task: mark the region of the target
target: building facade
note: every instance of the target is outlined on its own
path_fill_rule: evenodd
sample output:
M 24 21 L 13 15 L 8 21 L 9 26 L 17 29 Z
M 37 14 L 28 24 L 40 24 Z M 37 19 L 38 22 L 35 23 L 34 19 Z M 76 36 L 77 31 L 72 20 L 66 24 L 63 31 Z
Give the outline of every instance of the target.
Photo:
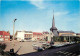
M 9 33 L 5 31 L 0 31 L 0 41 L 10 41 L 10 33 Z
M 31 31 L 25 31 L 25 35 L 24 33 L 25 36 L 24 36 L 26 40 L 34 38 L 33 37 L 33 32 Z
M 33 32 L 33 38 L 37 40 L 42 40 L 43 38 L 43 34 L 40 32 Z
M 33 35 L 32 31 L 17 31 L 15 35 L 15 36 L 19 42 L 20 41 L 25 39 L 28 40 L 26 39 L 30 39 L 34 36 Z
M 80 33 L 76 33 L 76 36 L 80 37 Z

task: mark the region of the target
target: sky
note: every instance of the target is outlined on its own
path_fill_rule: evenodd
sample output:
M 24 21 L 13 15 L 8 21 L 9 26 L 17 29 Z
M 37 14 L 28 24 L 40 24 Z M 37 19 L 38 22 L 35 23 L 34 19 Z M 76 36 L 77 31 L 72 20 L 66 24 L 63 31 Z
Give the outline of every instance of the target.
M 54 15 L 55 22 L 55 26 L 56 26 L 58 30 L 70 31 L 74 31 L 76 33 L 80 33 L 80 15 L 79 17 L 80 13 L 80 6 L 79 2 L 80 4 L 79 0 L 64 0 L 66 1 L 62 0 L 4 0 L 0 1 L 0 31 L 10 31 L 11 35 L 13 32 L 13 20 L 16 18 L 17 19 L 15 23 L 15 32 L 18 31 L 33 31 L 37 32 L 50 31 L 51 25 L 52 27 L 52 23 L 53 15 Z

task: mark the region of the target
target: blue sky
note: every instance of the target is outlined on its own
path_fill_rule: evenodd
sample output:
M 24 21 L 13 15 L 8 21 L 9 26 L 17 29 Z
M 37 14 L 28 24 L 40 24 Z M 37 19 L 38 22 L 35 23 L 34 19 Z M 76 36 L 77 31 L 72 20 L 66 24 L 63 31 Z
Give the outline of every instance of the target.
M 39 1 L 35 0 L 24 0 L 26 1 L 22 0 L 17 1 L 19 0 L 14 1 L 16 0 L 12 1 L 14 0 L 2 0 L 0 4 L 0 30 L 8 31 L 8 29 L 11 33 L 12 35 L 13 27 L 13 21 L 16 17 L 17 19 L 17 20 L 15 24 L 15 31 L 25 30 L 34 31 L 40 32 L 45 31 L 49 31 L 52 25 L 52 21 L 53 15 L 54 14 L 55 22 L 56 26 L 58 29 L 59 30 L 69 30 L 69 31 L 71 30 L 77 33 L 80 33 L 80 25 L 79 10 L 80 9 L 79 4 L 80 2 L 77 0 L 73 1 L 75 0 L 68 1 L 70 0 L 65 1 L 61 0 L 57 1 L 59 0 L 55 1 L 49 0 L 44 1 L 46 0 L 37 0 Z M 54 13 L 53 12 L 54 9 Z

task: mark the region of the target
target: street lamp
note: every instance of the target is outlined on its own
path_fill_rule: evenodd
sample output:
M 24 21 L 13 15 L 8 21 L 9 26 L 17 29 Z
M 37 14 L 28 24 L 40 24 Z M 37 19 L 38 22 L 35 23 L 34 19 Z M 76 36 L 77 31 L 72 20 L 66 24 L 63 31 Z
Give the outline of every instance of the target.
M 69 44 L 71 40 L 70 39 L 70 31 L 69 34 Z
M 13 22 L 13 40 L 12 44 L 13 42 L 12 46 L 13 45 L 12 49 L 10 49 L 10 53 L 14 53 L 14 37 L 15 37 L 14 33 L 15 25 L 15 21 L 18 19 L 14 19 Z
M 15 34 L 14 36 L 15 26 L 15 21 L 18 19 L 14 19 L 13 22 L 13 49 L 14 47 L 14 40 Z

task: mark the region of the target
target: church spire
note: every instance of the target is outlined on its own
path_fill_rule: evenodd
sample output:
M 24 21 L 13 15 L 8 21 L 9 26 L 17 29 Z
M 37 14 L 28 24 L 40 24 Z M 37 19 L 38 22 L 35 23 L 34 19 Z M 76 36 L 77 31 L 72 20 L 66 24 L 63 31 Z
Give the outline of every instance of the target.
M 54 36 L 58 36 L 58 32 L 56 27 L 55 26 L 54 18 L 54 14 L 53 15 L 52 24 L 52 28 L 51 26 L 50 31 L 52 31 L 54 35 Z M 54 11 L 52 12 L 54 13 Z
M 53 15 L 52 24 L 52 28 L 56 27 L 55 26 L 54 17 L 54 9 L 53 11 Z
M 57 28 L 55 26 L 54 14 L 54 10 L 53 9 L 53 14 L 52 25 L 52 29 L 56 29 L 57 31 Z

